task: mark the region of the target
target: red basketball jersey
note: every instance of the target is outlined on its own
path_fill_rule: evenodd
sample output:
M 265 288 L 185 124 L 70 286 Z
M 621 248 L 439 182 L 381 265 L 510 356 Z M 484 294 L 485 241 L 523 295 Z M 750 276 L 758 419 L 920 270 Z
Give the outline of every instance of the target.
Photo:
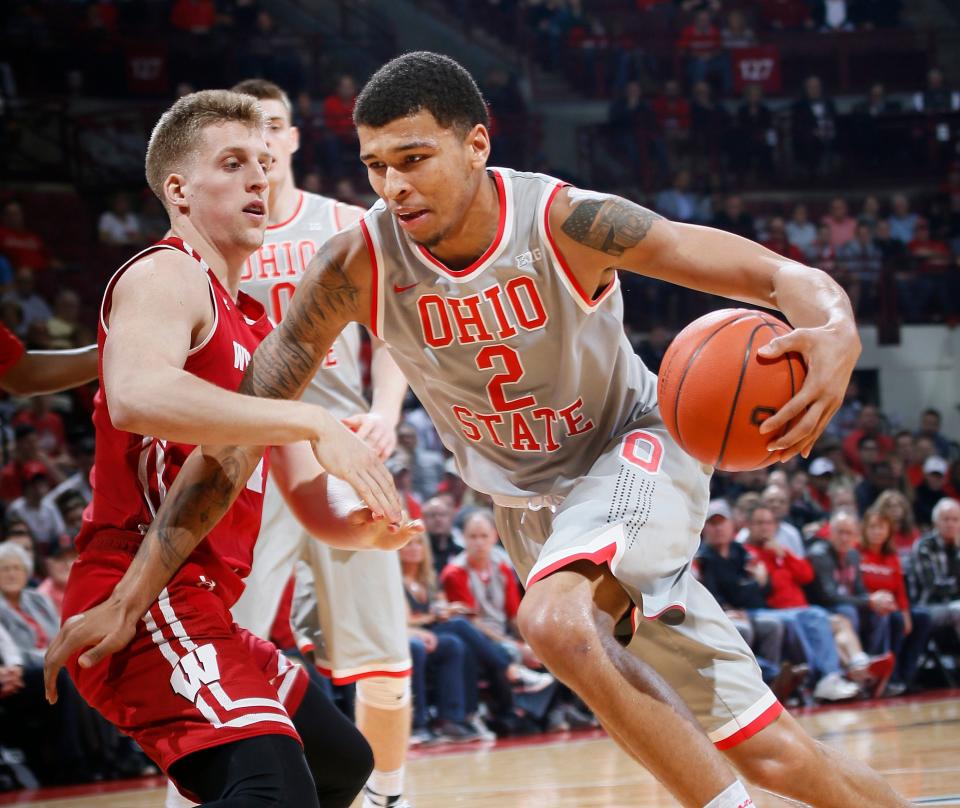
M 95 464 L 91 476 L 93 496 L 76 543 L 81 552 L 96 534 L 117 533 L 125 537 L 143 535 L 154 518 L 166 494 L 194 446 L 122 431 L 113 426 L 103 388 L 102 356 L 113 289 L 128 267 L 148 254 L 164 249 L 181 251 L 197 260 L 199 270 L 207 274 L 211 299 L 215 307 L 214 323 L 205 340 L 189 352 L 184 369 L 201 379 L 230 390 L 237 390 L 253 352 L 272 327 L 261 304 L 241 291 L 235 303 L 201 256 L 180 238 L 170 237 L 144 250 L 121 267 L 111 279 L 104 294 L 98 330 L 101 388 L 96 395 L 93 419 L 96 430 Z M 243 589 L 242 579 L 249 572 L 254 546 L 259 530 L 267 464 L 264 458 L 233 505 L 190 557 L 203 566 L 215 591 L 231 606 Z

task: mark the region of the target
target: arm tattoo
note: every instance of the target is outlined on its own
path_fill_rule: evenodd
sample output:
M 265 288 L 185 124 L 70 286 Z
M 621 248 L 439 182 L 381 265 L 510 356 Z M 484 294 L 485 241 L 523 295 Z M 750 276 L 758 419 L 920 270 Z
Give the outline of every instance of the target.
M 619 197 L 611 197 L 603 200 L 591 199 L 578 203 L 562 226 L 562 230 L 573 240 L 583 245 L 616 257 L 622 256 L 625 250 L 634 247 L 644 239 L 654 222 L 663 217 L 647 209 Z
M 183 564 L 199 543 L 214 527 L 231 505 L 248 478 L 257 457 L 246 450 L 225 446 L 213 455 L 200 455 L 195 457 L 192 463 L 188 461 L 175 482 L 141 546 L 140 552 L 148 553 L 151 539 L 155 545 L 161 561 L 166 570 L 173 573 Z M 198 463 L 200 468 L 188 468 Z
M 311 262 L 282 322 L 263 342 L 253 356 L 239 389 L 244 394 L 273 398 L 293 398 L 298 396 L 314 374 L 326 351 L 321 344 L 327 339 L 331 344 L 346 322 L 355 316 L 359 291 L 345 270 L 339 258 L 321 249 Z

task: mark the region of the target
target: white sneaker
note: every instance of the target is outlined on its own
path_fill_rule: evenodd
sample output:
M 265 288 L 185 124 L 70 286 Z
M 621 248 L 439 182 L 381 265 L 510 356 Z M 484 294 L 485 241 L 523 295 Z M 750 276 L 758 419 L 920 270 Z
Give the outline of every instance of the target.
M 821 678 L 814 688 L 813 698 L 824 701 L 842 701 L 856 697 L 860 691 L 858 685 L 844 678 L 838 673 L 832 673 Z
M 519 666 L 520 672 L 519 676 L 513 683 L 513 688 L 516 692 L 525 693 L 531 693 L 540 692 L 554 683 L 555 679 L 549 672 L 538 672 L 524 666 Z
M 391 803 L 389 808 L 413 808 L 410 802 L 403 798 L 398 802 Z M 362 804 L 362 808 L 381 808 L 383 807 L 374 802 L 367 796 L 365 796 Z
M 466 719 L 466 722 L 472 729 L 476 731 L 479 736 L 480 740 L 487 741 L 497 741 L 497 735 L 490 729 L 479 715 L 475 715 Z

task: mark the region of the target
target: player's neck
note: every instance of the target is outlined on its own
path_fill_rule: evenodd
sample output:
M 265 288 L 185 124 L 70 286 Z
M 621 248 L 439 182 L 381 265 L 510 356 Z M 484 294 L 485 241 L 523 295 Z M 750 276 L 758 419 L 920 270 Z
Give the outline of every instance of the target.
M 496 237 L 498 231 L 500 212 L 500 199 L 493 176 L 485 172 L 476 193 L 460 223 L 450 230 L 441 242 L 430 249 L 431 254 L 452 269 L 460 269 L 468 266 L 482 256 Z
M 268 220 L 269 226 L 273 226 L 289 220 L 294 214 L 300 199 L 300 191 L 296 186 L 292 174 L 288 172 L 286 176 L 275 184 L 271 183 L 269 191 Z
M 220 283 L 228 292 L 235 301 L 238 294 L 241 275 L 246 261 L 252 251 L 243 246 L 228 250 L 220 248 L 206 238 L 187 218 L 182 218 L 172 225 L 171 230 L 172 234 L 181 238 L 192 247 L 208 265 Z

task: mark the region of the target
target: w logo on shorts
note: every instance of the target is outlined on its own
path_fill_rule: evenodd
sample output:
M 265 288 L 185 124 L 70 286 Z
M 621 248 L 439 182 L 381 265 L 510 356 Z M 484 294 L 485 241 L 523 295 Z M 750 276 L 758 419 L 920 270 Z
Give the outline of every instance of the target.
M 171 684 L 175 692 L 193 703 L 202 685 L 208 685 L 220 679 L 220 672 L 217 663 L 216 650 L 211 643 L 198 647 L 180 659 L 171 676 Z

